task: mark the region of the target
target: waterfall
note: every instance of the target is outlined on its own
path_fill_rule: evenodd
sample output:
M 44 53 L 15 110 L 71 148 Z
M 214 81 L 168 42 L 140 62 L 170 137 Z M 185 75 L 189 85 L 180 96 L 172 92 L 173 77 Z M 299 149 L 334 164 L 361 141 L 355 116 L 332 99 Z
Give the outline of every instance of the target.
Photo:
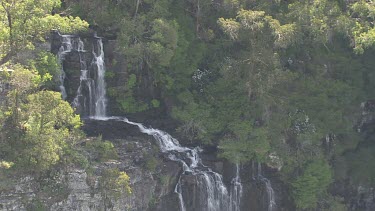
M 265 189 L 267 193 L 267 210 L 270 211 L 274 211 L 276 208 L 275 194 L 271 184 L 270 180 L 263 176 L 262 174 L 262 170 L 261 163 L 258 162 L 257 167 L 257 171 L 258 175 L 257 176 L 257 180 L 261 182 L 265 185 Z M 255 172 L 255 166 L 254 162 L 252 162 L 253 172 Z M 254 180 L 254 175 L 253 178 Z
M 92 92 L 95 82 L 95 81 L 89 77 L 89 73 L 85 59 L 85 54 L 86 52 L 85 47 L 83 42 L 80 38 L 78 44 L 78 51 L 81 69 L 80 70 L 81 74 L 80 75 L 80 83 L 76 93 L 77 93 L 73 101 L 72 105 L 76 108 L 81 111 L 87 111 L 90 116 L 94 115 L 95 114 L 93 108 L 93 90 Z M 87 96 L 83 94 L 83 90 L 87 90 L 85 91 L 88 92 L 88 96 Z
M 198 208 L 206 211 L 225 211 L 231 209 L 230 200 L 230 196 L 226 187 L 224 184 L 223 179 L 221 175 L 213 171 L 202 163 L 198 153 L 202 151 L 199 147 L 191 148 L 181 146 L 178 141 L 166 132 L 156 129 L 146 127 L 140 123 L 133 122 L 124 117 L 96 117 L 95 119 L 104 121 L 111 120 L 121 121 L 138 127 L 142 133 L 143 133 L 153 136 L 157 142 L 162 152 L 167 154 L 170 160 L 182 163 L 183 171 L 175 187 L 175 192 L 178 196 L 179 200 L 180 210 L 185 211 L 186 209 L 186 205 L 184 196 L 182 179 L 184 175 L 194 176 L 196 178 L 198 191 L 199 195 L 194 195 L 194 200 L 198 202 Z M 242 186 L 236 184 L 238 193 L 242 192 Z M 238 183 L 239 177 L 237 174 L 236 180 Z M 231 199 L 238 198 L 238 195 Z M 235 205 L 239 207 L 239 203 Z
M 95 104 L 95 114 L 94 116 L 98 117 L 102 117 L 106 116 L 106 108 L 107 104 L 105 87 L 105 79 L 104 81 L 105 73 L 104 52 L 102 39 L 98 37 L 97 42 L 97 52 L 95 52 L 95 48 L 93 48 L 93 51 L 94 59 L 93 63 L 96 64 L 97 70 L 96 91 L 94 96 Z
M 165 153 L 170 160 L 178 162 L 182 165 L 182 173 L 179 178 L 174 190 L 178 197 L 181 211 L 191 210 L 218 211 L 239 211 L 240 204 L 240 200 L 242 193 L 242 187 L 239 174 L 239 165 L 236 166 L 236 175 L 232 181 L 230 194 L 224 184 L 222 176 L 203 164 L 199 154 L 203 150 L 198 147 L 194 148 L 182 147 L 177 140 L 167 133 L 158 129 L 148 128 L 140 123 L 130 121 L 124 117 L 106 117 L 106 97 L 104 76 L 105 72 L 104 55 L 102 39 L 96 37 L 96 42 L 92 51 L 93 59 L 91 63 L 90 68 L 86 65 L 84 44 L 79 38 L 77 50 L 79 54 L 81 66 L 80 84 L 77 90 L 77 94 L 72 104 L 77 108 L 82 109 L 81 113 L 88 114 L 91 118 L 104 121 L 111 120 L 120 121 L 129 124 L 137 126 L 141 132 L 154 137 L 160 148 L 161 152 Z M 186 201 L 187 197 L 184 185 L 184 176 L 194 176 L 197 183 L 197 195 L 193 194 L 195 207 L 188 207 Z M 97 70 L 90 74 L 91 69 Z
M 60 71 L 59 80 L 60 84 L 59 86 L 62 97 L 62 99 L 66 99 L 67 95 L 66 89 L 64 85 L 64 81 L 66 76 L 66 74 L 63 67 L 63 61 L 65 60 L 65 56 L 73 50 L 73 47 L 72 36 L 68 35 L 61 35 L 62 42 L 58 52 L 57 54 L 58 62 L 59 63 L 61 68 Z
M 199 201 L 199 209 L 210 211 L 214 211 L 229 210 L 229 194 L 223 182 L 222 176 L 203 165 L 199 155 L 200 148 L 195 148 L 191 149 L 186 147 L 182 147 L 179 142 L 167 133 L 158 129 L 148 128 L 139 123 L 132 122 L 125 118 L 119 119 L 115 117 L 115 119 L 123 121 L 129 124 L 138 126 L 141 132 L 153 136 L 157 141 L 160 147 L 161 151 L 168 154 L 169 159 L 182 163 L 183 168 L 183 172 L 176 185 L 175 191 L 179 197 L 181 210 L 186 210 L 182 189 L 183 185 L 181 181 L 183 175 L 194 175 L 198 184 L 199 191 L 202 195 L 195 201 Z
M 178 195 L 180 208 L 181 211 L 186 211 L 185 205 L 183 199 L 182 194 L 181 181 L 181 177 L 180 177 L 176 186 L 175 185 L 175 190 L 174 190 L 177 195 Z
M 230 204 L 229 202 L 230 207 L 229 210 L 232 211 L 240 211 L 240 206 L 243 189 L 240 176 L 240 169 L 239 164 L 236 164 L 236 174 L 234 178 L 233 178 L 231 182 L 230 197 Z
M 106 108 L 107 104 L 105 86 L 105 73 L 104 52 L 102 39 L 99 37 L 95 37 L 93 44 L 91 55 L 85 49 L 84 42 L 79 37 L 75 37 L 71 35 L 60 35 L 62 40 L 60 49 L 57 54 L 59 62 L 61 66 L 60 81 L 60 89 L 62 94 L 62 98 L 66 100 L 67 94 L 64 83 L 66 76 L 63 65 L 66 55 L 74 51 L 78 53 L 80 65 L 80 82 L 73 101 L 72 106 L 76 108 L 79 113 L 85 116 L 100 117 L 106 116 Z M 93 59 L 89 65 L 87 63 L 87 59 L 90 55 Z

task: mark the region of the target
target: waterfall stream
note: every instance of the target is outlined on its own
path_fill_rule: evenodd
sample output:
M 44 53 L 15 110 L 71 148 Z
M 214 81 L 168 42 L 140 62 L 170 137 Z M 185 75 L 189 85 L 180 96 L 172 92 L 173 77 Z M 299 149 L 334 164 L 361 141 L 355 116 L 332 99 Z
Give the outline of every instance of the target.
M 102 39 L 101 38 L 97 38 L 97 48 L 97 52 L 95 52 L 95 48 L 93 48 L 94 61 L 93 62 L 96 66 L 97 70 L 96 91 L 94 97 L 95 97 L 94 102 L 95 100 L 95 114 L 94 116 L 98 117 L 102 117 L 106 116 L 106 108 L 107 104 L 105 87 L 105 79 L 104 81 L 105 73 L 104 52 Z
M 153 136 L 158 143 L 161 151 L 167 154 L 170 160 L 182 163 L 183 171 L 179 178 L 175 188 L 175 193 L 178 194 L 180 209 L 182 211 L 186 211 L 186 204 L 184 200 L 183 187 L 182 180 L 184 175 L 192 175 L 196 177 L 198 192 L 197 190 L 198 195 L 194 194 L 194 201 L 198 202 L 194 208 L 188 210 L 196 210 L 198 207 L 200 210 L 215 211 L 240 211 L 240 199 L 242 195 L 242 186 L 239 174 L 240 170 L 238 165 L 236 165 L 236 175 L 232 180 L 230 193 L 224 184 L 222 176 L 203 164 L 199 156 L 200 148 L 190 148 L 181 146 L 178 141 L 166 132 L 156 129 L 146 127 L 140 123 L 133 122 L 124 117 L 97 117 L 94 119 L 105 121 L 112 120 L 121 121 L 138 127 L 141 132 Z
M 60 77 L 60 89 L 63 99 L 66 99 L 67 95 L 66 89 L 64 86 L 64 81 L 66 77 L 66 72 L 65 74 L 63 63 L 65 59 L 66 55 L 74 51 L 78 53 L 80 65 L 80 82 L 74 99 L 71 105 L 76 108 L 78 112 L 85 116 L 100 117 L 106 116 L 106 108 L 107 104 L 105 88 L 105 73 L 104 52 L 102 39 L 99 37 L 95 37 L 92 46 L 93 44 L 91 55 L 92 55 L 92 59 L 91 63 L 87 64 L 87 50 L 85 50 L 85 46 L 83 41 L 79 37 L 75 37 L 70 35 L 60 35 L 62 40 L 61 42 L 61 46 L 57 54 L 59 62 L 61 66 Z
M 66 99 L 67 95 L 66 89 L 64 85 L 64 81 L 66 77 L 66 74 L 63 67 L 63 61 L 65 60 L 65 56 L 73 50 L 74 46 L 78 46 L 76 45 L 72 45 L 75 43 L 71 40 L 73 40 L 73 37 L 69 35 L 60 35 L 62 40 L 61 43 L 61 45 L 57 54 L 58 62 L 59 63 L 61 68 L 60 71 L 59 80 L 60 84 L 59 86 L 62 97 L 62 99 Z
M 261 163 L 258 162 L 257 165 L 257 169 L 255 169 L 255 163 L 253 160 L 252 165 L 253 173 L 252 178 L 255 179 L 256 179 L 264 184 L 267 195 L 267 211 L 273 211 L 277 209 L 275 198 L 275 194 L 270 181 L 269 179 L 263 176 L 262 172 L 262 168 Z M 255 178 L 255 174 L 254 176 L 255 171 L 257 171 L 257 178 Z
M 241 197 L 242 197 L 243 187 L 241 182 L 240 173 L 240 169 L 239 164 L 236 164 L 236 176 L 232 179 L 231 183 L 230 194 L 230 211 L 240 211 Z
M 62 35 L 62 45 L 58 53 L 58 59 L 62 65 L 66 54 L 74 50 L 78 52 L 80 63 L 80 83 L 75 97 L 72 104 L 79 110 L 81 114 L 87 114 L 90 118 L 103 121 L 114 120 L 137 126 L 141 132 L 154 137 L 160 148 L 161 152 L 165 153 L 170 160 L 181 163 L 182 167 L 182 172 L 175 187 L 174 192 L 178 195 L 180 210 L 183 211 L 189 210 L 220 211 L 239 211 L 242 193 L 242 186 L 240 176 L 240 167 L 236 164 L 236 174 L 231 183 L 229 192 L 224 184 L 222 175 L 218 174 L 203 164 L 199 154 L 203 150 L 198 147 L 194 148 L 182 147 L 177 140 L 167 133 L 158 129 L 148 128 L 140 123 L 133 122 L 124 117 L 106 117 L 106 108 L 107 104 L 105 88 L 105 69 L 103 43 L 101 38 L 95 37 L 96 42 L 93 43 L 92 53 L 93 59 L 89 67 L 86 62 L 86 51 L 83 41 L 79 38 L 66 35 Z M 188 177 L 194 176 L 196 185 L 193 195 L 187 198 L 184 183 L 184 176 Z M 60 80 L 61 84 L 60 88 L 63 98 L 67 96 L 64 85 L 65 75 L 64 69 L 62 67 Z M 194 197 L 193 203 L 187 204 L 185 199 Z

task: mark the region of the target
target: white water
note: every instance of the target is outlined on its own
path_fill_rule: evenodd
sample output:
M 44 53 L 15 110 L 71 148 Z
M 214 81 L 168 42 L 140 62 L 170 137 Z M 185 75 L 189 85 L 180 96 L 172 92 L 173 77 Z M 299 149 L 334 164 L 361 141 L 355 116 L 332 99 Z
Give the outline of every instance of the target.
M 95 110 L 95 115 L 93 116 L 100 117 L 105 117 L 106 115 L 106 109 L 107 103 L 105 85 L 105 79 L 104 81 L 105 73 L 104 52 L 102 39 L 98 37 L 97 42 L 97 52 L 95 52 L 95 48 L 93 48 L 94 61 L 93 62 L 97 67 L 96 89 L 95 96 L 94 94 Z
M 258 175 L 257 179 L 262 182 L 265 186 L 265 187 L 267 194 L 268 211 L 273 211 L 277 208 L 275 198 L 275 194 L 271 184 L 270 180 L 265 177 L 262 174 L 262 170 L 261 165 L 259 162 L 257 165 L 257 169 Z M 253 172 L 255 172 L 254 166 L 254 162 L 252 163 L 253 167 Z M 254 175 L 253 178 L 254 180 Z
M 60 81 L 60 88 L 63 99 L 66 99 L 67 95 L 64 83 L 66 76 L 63 66 L 63 61 L 65 60 L 65 56 L 74 50 L 78 53 L 80 62 L 80 83 L 73 101 L 72 104 L 81 114 L 96 117 L 106 117 L 106 107 L 107 105 L 104 76 L 105 78 L 105 69 L 104 56 L 103 43 L 101 38 L 96 37 L 93 46 L 92 54 L 93 58 L 89 69 L 85 57 L 87 53 L 83 41 L 79 37 L 75 37 L 68 35 L 61 35 L 62 43 L 58 53 L 58 60 L 61 66 L 61 71 L 59 79 Z
M 89 72 L 85 59 L 85 52 L 86 54 L 85 47 L 83 42 L 80 38 L 79 40 L 78 45 L 78 51 L 80 62 L 81 71 L 80 78 L 80 84 L 77 90 L 77 92 L 76 96 L 73 101 L 72 106 L 80 110 L 87 111 L 88 111 L 89 115 L 94 115 L 94 111 L 91 105 L 93 105 L 93 95 L 92 88 L 94 84 L 94 80 L 88 77 Z M 83 89 L 84 89 L 86 88 L 88 92 L 88 96 L 83 95 Z M 83 103 L 80 102 L 82 101 Z
M 199 156 L 198 152 L 201 149 L 197 148 L 191 149 L 186 147 L 182 147 L 179 142 L 167 133 L 158 129 L 148 128 L 144 127 L 142 124 L 129 121 L 129 120 L 125 118 L 121 121 L 127 122 L 126 123 L 138 126 L 141 132 L 153 136 L 158 142 L 162 152 L 169 153 L 169 157 L 171 160 L 180 162 L 183 166 L 183 174 L 188 173 L 194 175 L 198 183 L 202 198 L 198 199 L 200 208 L 209 211 L 215 211 L 228 210 L 229 194 L 222 180 L 222 176 L 203 165 Z M 182 190 L 181 177 L 180 177 L 175 189 L 175 191 L 179 197 L 181 210 L 186 210 Z
M 178 141 L 167 133 L 158 129 L 148 128 L 139 123 L 133 122 L 123 117 L 98 117 L 94 119 L 106 121 L 111 120 L 121 121 L 138 127 L 142 133 L 143 133 L 153 136 L 158 143 L 162 152 L 167 153 L 170 160 L 176 161 L 181 163 L 183 167 L 183 172 L 176 185 L 175 189 L 175 193 L 178 194 L 180 209 L 182 211 L 186 210 L 186 205 L 183 193 L 182 175 L 192 175 L 196 178 L 198 191 L 199 195 L 192 195 L 198 203 L 199 209 L 207 211 L 223 211 L 229 210 L 238 211 L 239 209 L 240 197 L 242 193 L 242 185 L 240 184 L 239 169 L 237 169 L 236 177 L 233 179 L 234 183 L 234 190 L 233 192 L 234 196 L 230 197 L 221 175 L 213 171 L 209 168 L 203 165 L 199 156 L 200 148 L 193 148 L 193 149 L 181 146 Z
M 73 50 L 73 47 L 72 36 L 66 35 L 61 35 L 62 41 L 62 43 L 57 54 L 58 61 L 61 67 L 60 72 L 59 80 L 60 84 L 59 86 L 62 97 L 62 99 L 66 99 L 67 95 L 66 90 L 64 85 L 64 81 L 66 76 L 66 74 L 63 68 L 63 61 L 65 60 L 65 56 Z
M 229 204 L 230 206 L 229 210 L 232 211 L 240 211 L 241 198 L 242 196 L 243 191 L 243 187 L 241 182 L 240 173 L 240 169 L 239 164 L 236 164 L 236 176 L 232 179 L 231 183 L 230 194 L 230 202 Z
M 96 80 L 90 79 L 86 64 L 82 54 L 80 52 L 84 52 L 84 46 L 82 41 L 79 42 L 79 52 L 81 64 L 81 68 L 80 85 L 77 91 L 77 95 L 73 103 L 77 107 L 81 106 L 84 112 L 89 108 L 89 116 L 94 119 L 106 121 L 111 120 L 121 121 L 138 127 L 141 132 L 154 137 L 158 143 L 162 152 L 167 154 L 170 160 L 182 163 L 183 171 L 179 178 L 174 191 L 178 195 L 180 210 L 186 211 L 186 206 L 183 189 L 184 189 L 183 178 L 184 175 L 193 175 L 197 183 L 198 195 L 193 194 L 189 197 L 194 197 L 194 201 L 198 202 L 192 210 L 198 209 L 206 211 L 239 211 L 240 207 L 240 200 L 242 193 L 242 186 L 239 174 L 239 166 L 237 165 L 236 175 L 232 181 L 230 194 L 228 192 L 221 175 L 204 166 L 199 156 L 200 148 L 190 148 L 181 146 L 177 140 L 167 133 L 158 129 L 148 128 L 139 123 L 133 122 L 123 117 L 106 117 L 106 101 L 105 83 L 104 79 L 105 73 L 104 54 L 102 41 L 99 37 L 92 53 L 94 57 L 91 66 L 96 66 L 97 73 Z M 85 104 L 86 100 L 82 106 L 80 98 L 89 99 L 88 106 Z M 88 92 L 82 92 L 83 86 L 87 86 Z

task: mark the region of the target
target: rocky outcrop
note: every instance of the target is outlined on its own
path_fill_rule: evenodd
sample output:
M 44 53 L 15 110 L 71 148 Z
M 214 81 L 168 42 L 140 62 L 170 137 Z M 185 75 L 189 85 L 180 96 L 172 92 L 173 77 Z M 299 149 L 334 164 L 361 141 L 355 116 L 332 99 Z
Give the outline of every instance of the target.
M 175 210 L 178 203 L 175 198 L 174 190 L 181 168 L 176 162 L 164 161 L 162 157 L 157 158 L 158 162 L 155 169 L 148 169 L 144 166 L 148 159 L 146 155 L 155 154 L 155 146 L 151 137 L 147 138 L 140 138 L 128 137 L 125 139 L 119 139 L 113 140 L 116 146 L 119 155 L 119 159 L 96 164 L 87 170 L 76 168 L 72 168 L 58 171 L 53 177 L 41 179 L 28 176 L 22 178 L 15 182 L 16 185 L 9 189 L 0 192 L 0 210 L 4 211 L 13 210 L 26 210 L 35 209 L 63 211 L 78 210 L 86 211 L 95 210 L 132 210 L 136 211 L 153 210 Z M 124 193 L 117 198 L 110 197 L 106 198 L 101 188 L 100 183 L 103 171 L 109 168 L 116 168 L 127 173 L 130 178 L 130 183 L 132 190 L 131 194 Z M 47 180 L 50 184 L 45 184 Z

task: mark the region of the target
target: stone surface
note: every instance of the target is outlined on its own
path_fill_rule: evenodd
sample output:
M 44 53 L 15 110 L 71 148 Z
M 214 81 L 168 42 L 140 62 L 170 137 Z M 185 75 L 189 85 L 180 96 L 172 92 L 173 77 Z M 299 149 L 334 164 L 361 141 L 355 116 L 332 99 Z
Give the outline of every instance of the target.
M 176 162 L 164 161 L 160 156 L 160 161 L 154 172 L 144 168 L 144 154 L 153 153 L 154 148 L 152 136 L 147 138 L 149 139 L 128 137 L 127 139 L 119 139 L 113 140 L 118 151 L 119 159 L 97 164 L 93 166 L 94 170 L 90 173 L 82 169 L 74 168 L 59 172 L 54 182 L 63 184 L 65 188 L 61 192 L 60 197 L 51 196 L 39 187 L 41 182 L 32 177 L 23 177 L 17 181 L 15 186 L 11 189 L 6 191 L 0 192 L 0 211 L 8 211 L 12 210 L 17 211 L 28 210 L 28 207 L 35 207 L 39 201 L 48 210 L 63 211 L 80 210 L 80 211 L 103 210 L 130 210 L 134 211 L 157 210 L 175 210 L 174 206 L 178 206 L 178 201 L 174 200 L 174 190 L 181 168 Z M 110 198 L 110 202 L 105 202 L 105 197 L 103 197 L 103 192 L 100 188 L 100 182 L 101 172 L 108 168 L 116 168 L 127 173 L 130 177 L 130 182 L 132 189 L 132 194 L 123 194 L 118 199 Z

